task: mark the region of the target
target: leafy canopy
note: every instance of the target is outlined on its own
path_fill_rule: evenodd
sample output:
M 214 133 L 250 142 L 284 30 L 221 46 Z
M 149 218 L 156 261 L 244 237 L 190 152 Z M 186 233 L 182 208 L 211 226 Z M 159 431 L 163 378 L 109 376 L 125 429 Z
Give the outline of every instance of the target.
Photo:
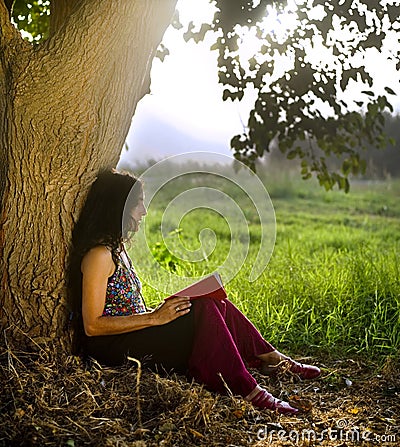
M 349 187 L 348 176 L 365 171 L 365 162 L 360 156 L 360 149 L 373 145 L 378 148 L 384 148 L 389 141 L 383 132 L 385 123 L 384 112 L 393 110 L 388 98 L 396 93 L 388 85 L 383 93 L 376 93 L 375 82 L 365 67 L 373 49 L 386 54 L 387 61 L 400 67 L 399 39 L 400 35 L 400 0 L 289 0 L 285 1 L 259 0 L 212 0 L 216 12 L 211 23 L 190 23 L 184 35 L 185 39 L 203 40 L 206 34 L 212 31 L 215 41 L 212 50 L 218 51 L 218 68 L 219 82 L 225 86 L 223 100 L 241 100 L 249 88 L 257 90 L 257 97 L 243 133 L 232 138 L 231 145 L 236 158 L 255 169 L 257 160 L 270 150 L 273 142 L 290 159 L 301 159 L 301 174 L 305 180 L 314 174 L 328 190 L 336 185 L 347 191 Z M 15 0 L 12 16 L 17 27 L 31 34 L 34 40 L 39 41 L 47 37 L 49 28 L 50 0 Z M 330 169 L 327 162 L 332 155 L 338 157 L 341 163 L 340 169 Z M 363 90 L 355 96 L 355 84 L 363 86 Z M 161 47 L 159 52 L 162 57 L 169 53 L 165 47 Z M 176 17 L 174 26 L 180 27 Z
M 336 184 L 347 191 L 349 187 L 348 175 L 365 171 L 365 162 L 360 157 L 360 149 L 372 145 L 382 149 L 388 142 L 383 132 L 385 110 L 394 111 L 387 97 L 396 93 L 388 85 L 383 93 L 377 95 L 373 79 L 366 69 L 365 64 L 373 49 L 387 53 L 388 64 L 393 63 L 399 68 L 400 9 L 398 0 L 343 0 L 334 2 L 323 0 L 301 0 L 281 2 L 268 0 L 215 0 L 215 13 L 212 23 L 195 24 L 191 22 L 185 35 L 186 39 L 202 40 L 207 32 L 213 32 L 217 39 L 211 49 L 218 51 L 219 82 L 225 86 L 224 99 L 241 100 L 247 88 L 255 88 L 258 94 L 243 134 L 234 136 L 231 141 L 235 157 L 255 169 L 256 161 L 270 150 L 271 143 L 276 143 L 289 159 L 300 158 L 302 178 L 310 178 L 315 172 L 321 184 L 330 189 Z M 341 160 L 341 168 L 332 172 L 328 167 L 327 161 L 333 154 Z M 363 91 L 356 96 L 350 92 L 355 83 L 363 84 Z
M 28 33 L 27 38 L 37 42 L 47 38 L 49 33 L 50 0 L 29 0 L 28 2 L 25 0 L 15 0 L 12 11 L 12 17 L 13 21 L 19 29 Z

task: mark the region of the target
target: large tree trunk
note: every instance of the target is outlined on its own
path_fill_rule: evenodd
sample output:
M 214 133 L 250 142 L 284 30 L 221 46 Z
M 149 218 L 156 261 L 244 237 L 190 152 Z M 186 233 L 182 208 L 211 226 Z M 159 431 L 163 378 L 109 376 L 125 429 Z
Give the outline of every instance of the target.
M 0 0 L 0 194 L 1 207 L 0 228 L 0 299 L 2 328 L 14 336 L 24 333 L 32 338 L 60 336 L 63 332 L 66 314 L 66 265 L 72 229 L 89 187 L 99 169 L 116 165 L 137 103 L 148 90 L 150 64 L 164 32 L 172 16 L 176 0 L 101 0 L 70 1 L 71 9 L 65 0 L 56 1 L 50 39 L 36 48 L 23 40 L 10 22 L 4 1 Z

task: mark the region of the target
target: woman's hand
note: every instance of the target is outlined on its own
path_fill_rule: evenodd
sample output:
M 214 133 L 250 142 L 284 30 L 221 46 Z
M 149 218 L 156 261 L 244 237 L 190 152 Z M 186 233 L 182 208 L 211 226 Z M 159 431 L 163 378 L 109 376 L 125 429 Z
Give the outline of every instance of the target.
M 174 297 L 164 301 L 158 306 L 152 313 L 157 325 L 160 325 L 168 323 L 190 312 L 191 303 L 189 297 Z

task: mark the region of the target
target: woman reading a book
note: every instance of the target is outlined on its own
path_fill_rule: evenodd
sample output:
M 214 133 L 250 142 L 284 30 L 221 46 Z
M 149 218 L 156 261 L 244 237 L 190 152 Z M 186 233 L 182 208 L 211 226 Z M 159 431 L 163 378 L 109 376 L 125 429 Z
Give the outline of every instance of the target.
M 128 355 L 139 359 L 147 366 L 185 374 L 213 391 L 224 393 L 227 386 L 234 395 L 239 395 L 259 408 L 265 408 L 292 415 L 298 411 L 287 403 L 274 397 L 259 385 L 247 369 L 249 365 L 257 367 L 265 374 L 270 374 L 277 370 L 277 365 L 285 362 L 289 370 L 304 379 L 311 379 L 320 376 L 318 367 L 301 364 L 282 354 L 263 338 L 251 322 L 227 299 L 202 298 L 191 301 L 189 297 L 173 297 L 164 301 L 155 309 L 147 308 L 142 296 L 140 281 L 123 244 L 138 230 L 141 220 L 146 214 L 143 198 L 142 183 L 131 175 L 111 171 L 101 173 L 93 184 L 75 229 L 73 238 L 75 258 L 71 261 L 72 271 L 76 269 L 78 306 L 82 324 L 81 348 L 84 353 L 107 365 L 122 364 Z M 128 222 L 122 222 L 125 203 L 129 211 Z M 133 246 L 134 262 L 140 262 L 140 253 L 134 253 Z

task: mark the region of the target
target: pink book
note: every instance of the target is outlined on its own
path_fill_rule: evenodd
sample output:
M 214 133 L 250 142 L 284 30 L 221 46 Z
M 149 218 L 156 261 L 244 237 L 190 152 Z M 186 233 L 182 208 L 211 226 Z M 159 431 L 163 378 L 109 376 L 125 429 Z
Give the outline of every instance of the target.
M 173 297 L 190 297 L 191 300 L 201 298 L 205 298 L 210 297 L 222 300 L 223 299 L 228 297 L 225 290 L 220 276 L 217 272 L 189 286 L 164 299 L 167 300 Z

